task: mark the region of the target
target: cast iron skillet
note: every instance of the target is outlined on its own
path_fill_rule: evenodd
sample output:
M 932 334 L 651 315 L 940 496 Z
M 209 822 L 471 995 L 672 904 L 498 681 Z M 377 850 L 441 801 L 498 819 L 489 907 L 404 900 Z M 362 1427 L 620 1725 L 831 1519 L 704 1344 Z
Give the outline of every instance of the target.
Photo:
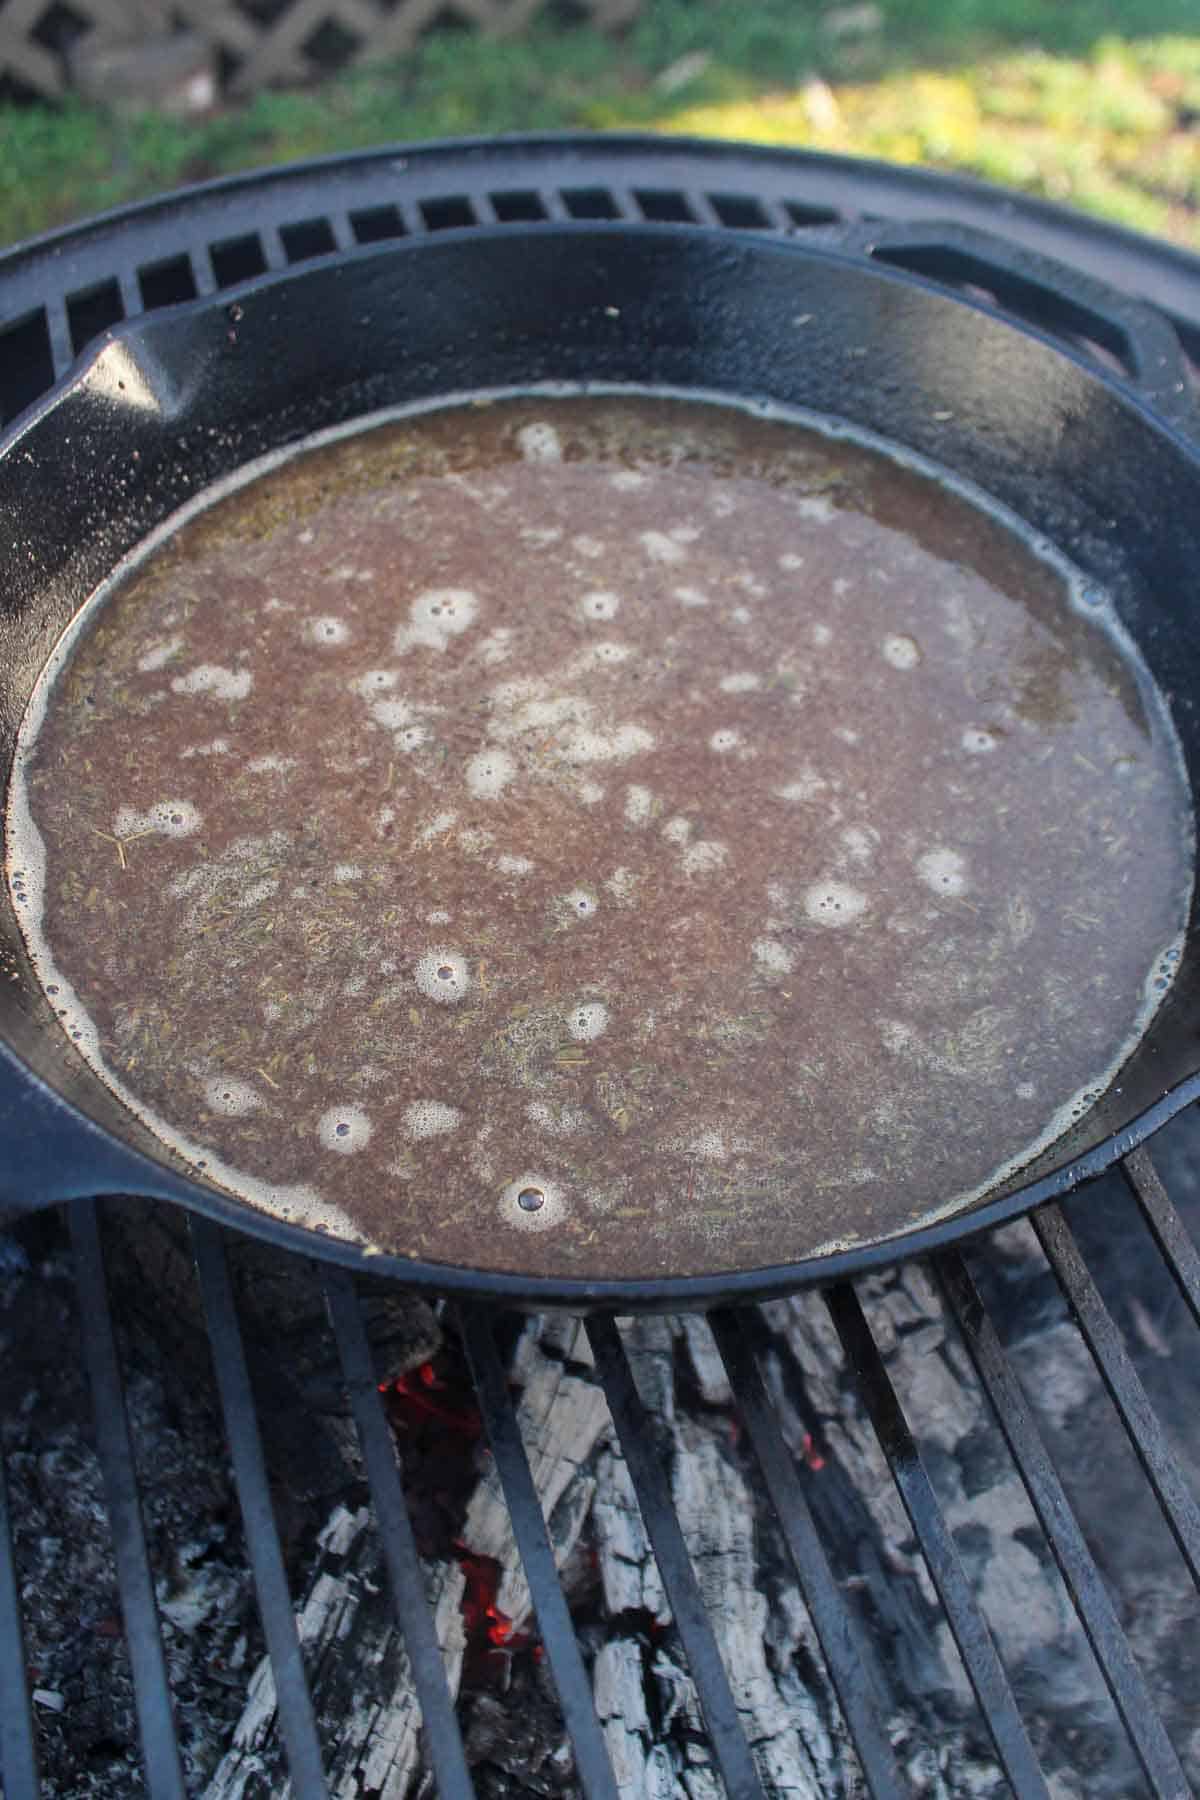
M 550 381 L 640 383 L 792 404 L 863 426 L 975 481 L 1107 586 L 1171 707 L 1194 787 L 1200 780 L 1200 649 L 1192 602 L 1200 577 L 1200 461 L 1187 440 L 1186 378 L 1173 337 L 1152 315 L 1054 266 L 1039 264 L 1064 320 L 1098 318 L 1127 367 L 1124 379 L 1050 338 L 885 263 L 891 236 L 867 248 L 836 234 L 800 241 L 739 237 L 701 228 L 580 222 L 471 230 L 359 252 L 261 281 L 228 299 L 198 301 L 112 331 L 86 356 L 69 384 L 16 429 L 0 457 L 0 745 L 5 772 L 29 689 L 68 619 L 123 554 L 202 486 L 311 432 L 419 398 Z M 580 1281 L 429 1264 L 419 1250 L 383 1257 L 269 1218 L 184 1172 L 74 1056 L 32 977 L 6 891 L 0 901 L 0 1206 L 30 1208 L 73 1196 L 123 1192 L 165 1197 L 285 1246 L 442 1288 L 540 1304 L 675 1305 L 782 1291 L 923 1251 L 1011 1216 L 1104 1167 L 1200 1093 L 1200 938 L 1194 913 L 1174 990 L 1131 1062 L 1080 1124 L 1008 1185 L 950 1219 L 833 1255 L 733 1274 Z M 984 240 L 983 260 L 1005 280 L 1026 281 L 1036 261 Z M 977 265 L 980 240 L 951 227 L 936 234 Z

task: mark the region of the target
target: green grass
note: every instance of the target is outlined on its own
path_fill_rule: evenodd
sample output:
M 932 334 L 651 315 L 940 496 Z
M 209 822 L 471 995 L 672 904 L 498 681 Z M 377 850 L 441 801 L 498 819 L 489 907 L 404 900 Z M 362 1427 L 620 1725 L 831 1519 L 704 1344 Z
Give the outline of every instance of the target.
M 638 127 L 692 131 L 877 155 L 968 171 L 1065 200 L 1200 248 L 1200 0 L 882 0 L 883 29 L 840 35 L 824 22 L 833 0 L 645 0 L 642 18 L 618 41 L 580 27 L 543 25 L 521 38 L 496 42 L 460 33 L 439 35 L 399 62 L 344 74 L 316 89 L 266 94 L 185 125 L 149 113 L 123 120 L 86 106 L 0 108 L 0 243 L 184 182 L 256 166 L 398 140 L 534 129 Z M 677 86 L 660 80 L 687 56 L 692 73 Z

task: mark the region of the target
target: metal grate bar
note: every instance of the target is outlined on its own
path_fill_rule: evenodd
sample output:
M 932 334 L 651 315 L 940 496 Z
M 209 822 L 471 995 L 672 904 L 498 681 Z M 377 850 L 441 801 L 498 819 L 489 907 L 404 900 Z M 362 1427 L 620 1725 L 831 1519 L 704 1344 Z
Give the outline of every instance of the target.
M 288 267 L 288 255 L 277 223 L 265 221 L 258 228 L 259 239 L 268 270 L 272 272 L 281 272 Z
M 783 1532 L 801 1589 L 873 1800 L 890 1800 L 907 1792 L 898 1771 L 854 1623 L 843 1600 L 818 1535 L 798 1474 L 764 1385 L 740 1314 L 717 1310 L 709 1320 Z
M 715 208 L 707 195 L 702 191 L 689 191 L 687 196 L 688 202 L 694 213 L 698 223 L 718 228 L 721 222 Z
M 353 229 L 347 209 L 337 209 L 329 212 L 326 216 L 338 251 L 343 253 L 354 250 L 357 246 Z
M 483 1310 L 463 1306 L 459 1310 L 464 1342 L 488 1438 L 502 1483 L 542 1639 L 574 1751 L 577 1775 L 588 1800 L 618 1800 L 618 1791 L 595 1710 L 592 1693 L 558 1574 L 552 1549 L 507 1386 L 506 1375 L 496 1350 L 490 1316 Z
M 586 1328 L 624 1457 L 628 1466 L 674 1620 L 688 1660 L 711 1743 L 730 1800 L 764 1800 L 762 1788 L 678 1520 L 663 1469 L 655 1453 L 653 1428 L 638 1394 L 614 1318 L 607 1314 L 588 1318 Z
M 146 1774 L 150 1792 L 164 1800 L 183 1800 L 185 1787 L 137 1487 L 137 1478 L 112 1325 L 95 1201 L 77 1198 L 68 1208 L 79 1300 L 81 1340 L 91 1386 L 96 1445 L 103 1478 Z
M 409 1512 L 402 1488 L 396 1448 L 383 1411 L 354 1281 L 347 1271 L 331 1266 L 324 1271 L 324 1290 L 362 1450 L 385 1555 L 399 1627 L 404 1640 L 421 1709 L 424 1735 L 441 1800 L 472 1800 L 474 1793 L 438 1641 L 433 1627 Z
M 936 1269 L 967 1346 L 1095 1654 L 1099 1666 L 1155 1796 L 1162 1800 L 1179 1800 L 1189 1794 L 1188 1782 L 1140 1673 L 1109 1596 L 1039 1432 L 1019 1382 L 961 1254 L 948 1250 L 934 1259 Z
M 1196 1320 L 1200 1324 L 1200 1253 L 1169 1198 L 1146 1145 L 1142 1146 L 1123 1159 L 1122 1170 L 1139 1203 L 1157 1245 Z
M 997 1751 L 1018 1799 L 1033 1795 L 1048 1800 L 1048 1791 L 987 1625 L 977 1605 L 920 1454 L 853 1288 L 843 1284 L 829 1291 L 825 1300 L 924 1556 Z
M 3 1459 L 0 1455 L 0 1670 L 4 1671 L 0 1684 L 0 1791 L 10 1800 L 37 1800 L 39 1785 L 19 1600 L 19 1591 L 12 1542 L 8 1494 Z
M 1128 1434 L 1149 1479 L 1194 1580 L 1200 1585 L 1200 1508 L 1189 1491 L 1178 1462 L 1168 1444 L 1159 1421 L 1057 1202 L 1048 1204 L 1030 1216 L 1043 1249 L 1066 1296 Z
M 201 242 L 190 245 L 186 250 L 198 298 L 205 298 L 218 292 L 218 283 L 213 269 L 212 260 L 208 244 Z
M 73 363 L 75 355 L 65 303 L 60 296 L 56 295 L 45 302 L 45 315 L 56 382 L 61 381 Z
M 252 1390 L 219 1227 L 196 1215 L 189 1215 L 189 1224 L 254 1581 L 276 1687 L 280 1719 L 295 1800 L 329 1800 L 320 1750 L 272 1505 Z
M 121 300 L 123 315 L 126 320 L 136 318 L 145 310 L 139 289 L 136 270 L 131 267 L 123 267 L 116 276 Z
M 637 221 L 641 216 L 641 212 L 632 189 L 627 186 L 618 186 L 614 184 L 606 190 L 613 207 L 612 217 L 627 220 Z

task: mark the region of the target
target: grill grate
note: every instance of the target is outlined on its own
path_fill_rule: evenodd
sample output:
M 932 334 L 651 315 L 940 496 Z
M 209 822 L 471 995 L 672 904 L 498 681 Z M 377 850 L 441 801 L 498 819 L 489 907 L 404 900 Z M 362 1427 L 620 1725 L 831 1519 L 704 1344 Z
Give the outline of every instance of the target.
M 1060 1480 L 972 1267 L 987 1273 L 987 1244 L 936 1256 L 933 1267 L 1145 1776 L 1147 1792 L 1176 1799 L 1192 1791 Z M 870 1295 L 843 1284 L 825 1297 L 850 1369 L 929 1570 L 1000 1762 L 1018 1797 L 1051 1792 L 918 1442 L 928 1427 L 920 1405 L 902 1400 L 889 1374 Z M 822 1650 L 868 1790 L 877 1799 L 912 1792 L 896 1762 L 855 1616 L 809 1505 L 819 1475 L 796 1464 L 763 1378 L 764 1320 L 758 1309 L 713 1311 L 710 1324 Z M 101 1251 L 102 1203 L 79 1199 L 68 1207 L 82 1335 L 150 1794 L 182 1795 L 184 1787 Z M 254 1394 L 220 1228 L 193 1216 L 189 1227 L 221 1404 L 294 1794 L 312 1800 L 329 1792 L 273 1507 Z M 695 1686 L 713 1754 L 730 1797 L 770 1793 L 756 1764 L 659 1454 L 654 1420 L 640 1394 L 617 1321 L 603 1314 L 586 1322 L 595 1364 Z M 424 1591 L 424 1580 L 354 1282 L 345 1271 L 327 1267 L 320 1277 L 364 1463 L 397 1619 L 409 1653 L 438 1794 L 457 1797 L 475 1792 Z M 611 1800 L 618 1792 L 578 1635 L 562 1587 L 496 1339 L 504 1316 L 464 1303 L 458 1319 L 485 1428 L 505 1495 L 544 1650 L 573 1747 L 577 1779 L 586 1800 Z M 1064 1206 L 1051 1204 L 1033 1216 L 1035 1229 L 1194 1580 L 1199 1582 L 1196 1504 L 1067 1218 L 1087 1193 Z M 11 1675 L 25 1666 L 11 1525 L 0 1484 L 0 1664 L 5 1670 L 0 1728 L 6 1800 L 39 1793 L 28 1686 Z M 1164 1262 L 1195 1313 L 1196 1248 L 1143 1148 L 1123 1168 Z
M 1186 332 L 1200 330 L 1194 266 L 1184 253 L 1124 234 L 1042 203 L 1005 198 L 971 183 L 832 158 L 797 159 L 690 144 L 679 149 L 617 136 L 603 140 L 466 145 L 403 155 L 372 153 L 219 182 L 114 213 L 92 224 L 69 228 L 0 255 L 0 424 L 7 424 L 66 374 L 74 359 L 103 330 L 154 309 L 241 285 L 296 262 L 433 232 L 566 219 L 608 219 L 787 233 L 858 222 L 935 220 L 1000 232 L 1026 254 L 1050 253 L 1130 294 L 1149 294 Z M 880 258 L 973 292 L 1108 362 L 1131 366 L 1123 329 L 1012 269 L 981 265 L 964 249 L 933 241 L 877 248 L 863 241 Z
M 946 220 L 998 230 L 1024 252 L 1049 252 L 1133 295 L 1151 293 L 1192 344 L 1200 340 L 1200 268 L 1180 254 L 1041 205 L 897 169 L 614 138 L 378 154 L 214 185 L 70 230 L 0 257 L 0 407 L 9 421 L 62 378 L 93 335 L 125 317 L 253 280 L 288 263 L 429 232 L 572 218 L 640 219 L 732 230 L 793 231 L 864 220 L 863 253 L 873 252 L 871 220 Z M 1175 1800 L 1192 1792 L 1182 1762 L 1199 1749 L 1169 1736 L 1104 1570 L 1074 1512 L 1007 1337 L 1000 1239 L 935 1257 L 930 1270 L 1005 1443 L 1009 1474 L 1023 1485 L 1145 1779 L 1141 1792 Z M 778 1307 L 713 1311 L 708 1320 L 735 1399 L 737 1421 L 757 1465 L 857 1758 L 861 1790 L 881 1798 L 922 1791 L 888 1729 L 853 1582 L 832 1542 L 818 1474 L 792 1451 L 772 1383 Z M 892 1379 L 889 1328 L 870 1277 L 826 1296 L 852 1385 L 919 1545 L 999 1764 L 1018 1797 L 1051 1792 L 1028 1722 L 1029 1699 L 1003 1664 L 931 1459 L 929 1406 Z M 148 1789 L 156 1797 L 186 1792 L 102 1251 L 104 1206 L 82 1199 L 67 1208 L 82 1334 Z M 322 1744 L 286 1572 L 252 1378 L 220 1228 L 192 1217 L 191 1242 L 293 1793 L 300 1800 L 328 1794 L 329 1744 Z M 736 1704 L 730 1670 L 661 1457 L 656 1421 L 617 1321 L 601 1315 L 586 1323 L 595 1366 L 694 1683 L 712 1757 L 731 1797 L 775 1793 Z M 342 1269 L 319 1272 L 392 1597 L 422 1715 L 425 1753 L 440 1795 L 474 1794 L 393 1441 L 377 1383 L 358 1289 Z M 503 1316 L 465 1303 L 455 1314 L 584 1795 L 625 1794 L 595 1702 L 587 1649 L 565 1598 L 499 1346 L 510 1326 Z M 1200 1517 L 1184 1460 L 1161 1422 L 1082 1245 L 1093 1189 L 1034 1215 L 1036 1236 L 1078 1333 L 1077 1353 L 1097 1369 L 1181 1556 L 1180 1574 L 1200 1586 Z M 1084 304 L 1047 312 L 1036 280 L 976 260 L 929 229 L 879 252 L 1035 321 L 1101 359 L 1131 356 L 1120 320 Z M 5 1800 L 38 1795 L 36 1735 L 23 1639 L 21 1577 L 0 1457 L 0 1762 Z M 1200 1255 L 1146 1147 L 1127 1156 L 1120 1168 L 1159 1264 L 1200 1326 Z

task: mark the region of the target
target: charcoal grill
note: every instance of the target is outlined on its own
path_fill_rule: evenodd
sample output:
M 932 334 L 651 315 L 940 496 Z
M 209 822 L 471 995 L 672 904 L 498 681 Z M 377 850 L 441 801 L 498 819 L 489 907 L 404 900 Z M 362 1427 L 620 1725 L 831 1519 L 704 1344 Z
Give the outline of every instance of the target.
M 1117 370 L 1137 368 L 1112 292 L 1152 302 L 1195 370 L 1200 357 L 1200 263 L 1168 247 L 979 185 L 841 159 L 616 137 L 600 140 L 542 139 L 379 152 L 211 184 L 60 232 L 0 257 L 0 411 L 6 423 L 62 379 L 87 343 L 117 321 L 245 284 L 285 266 L 396 237 L 552 219 L 605 218 L 763 234 L 840 229 L 869 256 L 886 236 L 886 258 L 950 288 L 963 288 Z M 1125 1629 L 1128 1601 L 1089 1545 L 1077 1479 L 1064 1484 L 1041 1429 L 1006 1285 L 1004 1243 L 985 1238 L 930 1259 L 946 1327 L 963 1347 L 1039 1525 L 1038 1554 L 1057 1564 L 1129 1747 L 1127 1793 L 1186 1796 L 1200 1768 L 1200 1745 L 1177 1701 L 1153 1688 Z M 919 1390 L 905 1394 L 893 1379 L 888 1327 L 870 1278 L 833 1287 L 823 1298 L 843 1350 L 845 1379 L 872 1426 L 932 1583 L 928 1631 L 949 1627 L 1000 1780 L 1021 1797 L 1052 1791 L 1029 1722 L 1029 1693 L 1016 1690 L 971 1577 L 962 1520 L 952 1523 L 940 1493 L 935 1422 Z M 883 1796 L 923 1791 L 888 1727 L 869 1636 L 877 1628 L 815 1488 L 823 1474 L 793 1455 L 769 1378 L 778 1313 L 718 1308 L 708 1316 L 747 1443 L 808 1610 L 857 1766 L 843 1789 Z M 83 1198 L 66 1208 L 78 1295 L 80 1351 L 89 1379 L 148 1793 L 171 1796 L 187 1792 L 163 1648 L 102 1248 L 106 1203 Z M 1162 1513 L 1178 1586 L 1200 1589 L 1200 1511 L 1188 1482 L 1200 1454 L 1193 1424 L 1160 1420 L 1143 1378 L 1122 1288 L 1099 1270 L 1094 1187 L 1034 1213 L 1040 1255 L 1113 1407 L 1112 1434 L 1126 1434 L 1140 1467 L 1138 1505 Z M 195 1215 L 188 1223 L 293 1793 L 305 1800 L 330 1791 L 271 1498 L 270 1477 L 221 1227 Z M 699 1703 L 707 1762 L 731 1797 L 780 1791 L 751 1743 L 660 1458 L 655 1418 L 616 1320 L 600 1314 L 580 1325 L 630 1474 Z M 566 1601 L 505 1374 L 505 1316 L 471 1301 L 455 1301 L 455 1318 L 531 1592 L 541 1643 L 573 1751 L 577 1786 L 589 1799 L 618 1793 L 609 1735 L 597 1715 L 587 1649 Z M 343 1268 L 316 1267 L 357 1432 L 399 1627 L 408 1647 L 435 1791 L 455 1797 L 475 1792 L 425 1595 L 423 1578 L 354 1282 Z M 1129 1151 L 1101 1214 L 1136 1236 L 1152 1289 L 1200 1326 L 1200 1258 L 1195 1247 L 1194 1116 L 1182 1115 L 1158 1143 Z M 37 1731 L 22 1642 L 22 1579 L 0 1465 L 0 1767 L 6 1800 L 39 1793 Z M 990 263 L 966 245 L 962 227 L 998 233 L 1007 248 Z M 1188 421 L 1190 396 L 1166 389 L 1150 396 L 1175 424 Z M 1043 254 L 1075 271 L 1069 295 L 1056 288 Z M 948 1771 L 942 1792 L 993 1792 Z M 1200 1660 L 1191 1656 L 1193 1715 Z

